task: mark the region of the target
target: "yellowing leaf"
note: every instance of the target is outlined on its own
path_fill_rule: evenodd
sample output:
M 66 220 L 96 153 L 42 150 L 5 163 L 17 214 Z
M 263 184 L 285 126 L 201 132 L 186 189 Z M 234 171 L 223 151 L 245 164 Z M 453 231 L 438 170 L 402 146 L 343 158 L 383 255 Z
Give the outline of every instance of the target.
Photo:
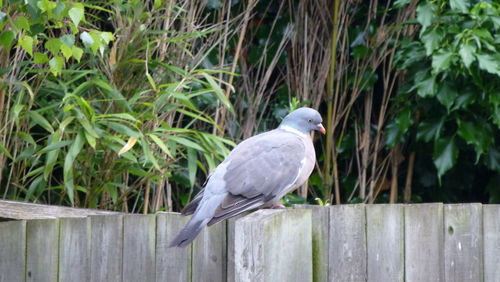
M 126 144 L 122 147 L 118 153 L 119 156 L 124 153 L 128 152 L 129 150 L 133 148 L 133 146 L 137 143 L 138 139 L 133 137 L 130 137 Z

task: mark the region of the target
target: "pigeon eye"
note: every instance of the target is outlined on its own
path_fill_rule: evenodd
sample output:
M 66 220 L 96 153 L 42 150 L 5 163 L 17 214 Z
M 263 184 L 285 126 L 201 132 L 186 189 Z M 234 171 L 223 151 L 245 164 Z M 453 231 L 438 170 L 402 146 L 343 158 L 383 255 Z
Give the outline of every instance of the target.
M 311 123 L 313 121 L 310 119 L 308 119 L 308 122 Z

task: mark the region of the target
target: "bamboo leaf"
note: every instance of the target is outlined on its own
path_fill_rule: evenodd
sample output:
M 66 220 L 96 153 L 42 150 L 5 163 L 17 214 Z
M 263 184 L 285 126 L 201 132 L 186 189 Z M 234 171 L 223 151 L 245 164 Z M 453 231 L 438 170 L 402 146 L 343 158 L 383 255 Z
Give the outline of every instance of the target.
M 74 183 L 73 164 L 76 158 L 82 149 L 84 144 L 84 139 L 83 132 L 79 131 L 75 139 L 72 143 L 67 153 L 65 158 L 63 171 L 64 177 L 64 182 L 68 197 L 71 203 L 74 204 L 74 187 L 75 189 Z
M 133 137 L 130 137 L 127 142 L 120 150 L 118 153 L 118 157 L 119 156 L 133 148 L 133 146 L 137 143 L 138 139 Z
M 201 75 L 206 79 L 210 86 L 216 96 L 229 111 L 233 114 L 235 114 L 232 106 L 229 100 L 225 95 L 223 91 L 217 83 L 213 77 L 204 72 L 200 72 Z
M 197 160 L 198 160 L 196 151 L 190 148 L 190 149 L 187 150 L 188 156 L 188 168 L 189 182 L 191 187 L 193 187 L 195 182 L 196 175 L 197 169 Z
M 41 115 L 37 112 L 35 111 L 29 111 L 28 114 L 30 118 L 33 122 L 37 124 L 46 130 L 51 133 L 54 133 L 54 130 L 49 122 Z
M 153 134 L 148 134 L 148 135 L 158 146 L 161 150 L 171 158 L 173 158 L 173 156 L 172 154 L 164 142 L 157 136 Z
M 3 144 L 0 144 L 0 153 L 5 154 L 8 158 L 12 159 L 13 158 L 9 151 L 7 149 Z

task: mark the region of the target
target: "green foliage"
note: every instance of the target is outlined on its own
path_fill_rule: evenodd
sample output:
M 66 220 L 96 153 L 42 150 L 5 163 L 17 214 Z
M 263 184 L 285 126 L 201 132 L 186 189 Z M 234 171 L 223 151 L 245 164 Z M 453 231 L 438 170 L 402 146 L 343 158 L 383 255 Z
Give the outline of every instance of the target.
M 400 115 L 419 116 L 421 121 L 415 124 L 416 140 L 423 142 L 433 142 L 433 159 L 439 178 L 456 165 L 462 153 L 472 149 L 476 155 L 476 162 L 480 161 L 493 170 L 500 171 L 496 149 L 500 135 L 499 105 L 500 71 L 500 3 L 484 1 L 473 2 L 462 0 L 451 1 L 422 1 L 417 8 L 417 21 L 420 25 L 418 40 L 404 39 L 396 56 L 395 65 L 406 72 L 406 84 L 395 99 L 399 102 L 393 106 L 401 113 L 387 126 L 388 134 L 387 145 L 392 146 L 396 143 L 405 142 L 410 136 L 410 122 L 401 127 Z
M 172 31 L 172 38 L 179 47 L 167 54 L 159 49 L 157 43 L 165 39 L 161 30 L 155 30 L 154 25 L 136 32 L 134 25 L 113 26 L 112 32 L 97 29 L 118 11 L 131 19 L 144 12 L 156 20 L 162 19 L 164 11 L 149 11 L 137 1 L 97 6 L 70 1 L 10 1 L 2 20 L 4 27 L 0 40 L 6 55 L 23 50 L 27 55 L 21 57 L 16 81 L 4 81 L 0 86 L 13 92 L 10 119 L 13 124 L 12 131 L 3 133 L 12 135 L 9 146 L 0 145 L 0 151 L 11 159 L 9 166 L 16 175 L 0 192 L 12 199 L 58 203 L 95 208 L 126 209 L 131 199 L 134 206 L 129 210 L 137 210 L 136 203 L 142 204 L 147 195 L 140 188 L 145 186 L 160 187 L 172 178 L 171 185 L 176 185 L 175 179 L 186 177 L 192 190 L 199 170 L 206 174 L 227 154 L 234 143 L 224 138 L 203 131 L 218 126 L 206 111 L 199 109 L 201 95 L 213 96 L 214 100 L 233 112 L 232 104 L 221 89 L 220 71 L 198 68 L 199 62 L 191 60 L 198 48 L 191 43 L 204 40 L 203 36 L 211 31 Z M 175 54 L 187 55 L 189 62 L 176 60 Z M 116 42 L 115 37 L 128 36 L 127 42 Z M 190 189 L 181 191 L 189 197 Z

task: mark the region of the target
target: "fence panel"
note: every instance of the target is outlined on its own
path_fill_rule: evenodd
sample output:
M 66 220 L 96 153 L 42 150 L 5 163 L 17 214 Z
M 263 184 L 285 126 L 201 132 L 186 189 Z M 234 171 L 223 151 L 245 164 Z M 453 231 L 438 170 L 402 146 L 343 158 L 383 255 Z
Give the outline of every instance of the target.
M 24 281 L 25 277 L 26 257 L 26 221 L 14 221 L 0 222 L 0 282 L 16 282 Z
M 444 206 L 444 252 L 445 274 L 445 281 L 456 282 L 466 281 L 475 282 L 483 280 L 483 267 L 482 216 L 482 208 L 481 204 L 455 204 Z
M 403 205 L 396 205 L 381 204 L 377 205 L 366 205 L 367 225 L 367 281 L 385 282 L 390 281 L 404 281 L 404 228 Z
M 366 281 L 367 267 L 366 256 L 367 258 L 366 237 L 366 217 L 364 204 L 358 204 L 354 205 L 347 205 L 331 206 L 330 211 L 329 254 L 330 263 L 329 268 L 330 281 L 346 281 L 351 282 L 362 281 Z
M 418 281 L 433 281 L 437 282 L 444 281 L 443 229 L 443 204 L 415 204 L 415 205 L 405 205 L 405 280 L 409 282 Z

